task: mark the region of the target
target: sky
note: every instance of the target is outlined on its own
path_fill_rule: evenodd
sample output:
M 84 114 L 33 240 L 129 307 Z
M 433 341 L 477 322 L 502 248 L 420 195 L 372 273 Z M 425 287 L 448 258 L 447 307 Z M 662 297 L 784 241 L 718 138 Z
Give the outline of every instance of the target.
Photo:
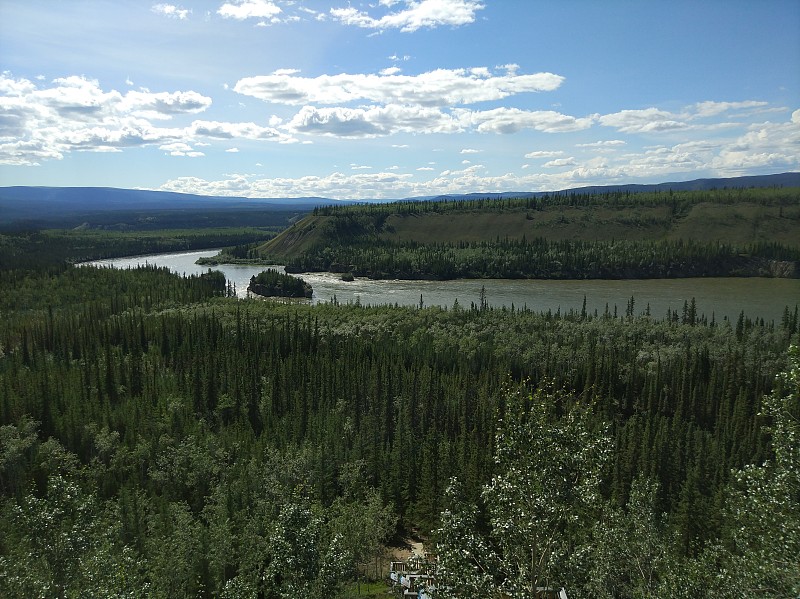
M 208 195 L 385 199 L 457 193 L 548 191 L 591 185 L 659 182 L 800 171 L 800 3 L 796 0 L 183 0 L 176 2 L 117 0 L 0 0 L 0 185 L 83 186 L 153 189 Z

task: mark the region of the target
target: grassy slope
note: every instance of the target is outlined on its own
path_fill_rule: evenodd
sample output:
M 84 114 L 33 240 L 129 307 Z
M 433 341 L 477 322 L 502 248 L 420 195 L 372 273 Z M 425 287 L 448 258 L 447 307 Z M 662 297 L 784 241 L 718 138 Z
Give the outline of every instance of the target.
M 553 206 L 538 210 L 514 209 L 499 211 L 458 211 L 441 213 L 429 212 L 409 215 L 393 214 L 386 219 L 377 238 L 395 241 L 415 241 L 421 243 L 493 240 L 497 238 L 545 238 L 549 240 L 645 240 L 680 239 L 706 242 L 718 240 L 739 245 L 762 241 L 777 242 L 790 247 L 800 247 L 800 205 L 779 207 L 747 202 L 734 204 L 700 203 L 692 205 L 685 214 L 673 214 L 667 206 L 638 206 L 619 209 L 607 206 L 585 207 Z M 262 253 L 278 259 L 298 255 L 315 245 L 332 241 L 329 226 L 335 216 L 308 216 L 259 248 Z

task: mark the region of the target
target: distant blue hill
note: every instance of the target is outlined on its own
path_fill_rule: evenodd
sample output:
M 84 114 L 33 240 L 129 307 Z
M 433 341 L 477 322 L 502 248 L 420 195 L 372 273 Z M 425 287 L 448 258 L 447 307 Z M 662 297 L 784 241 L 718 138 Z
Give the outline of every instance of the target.
M 92 187 L 0 187 L 0 226 L 18 228 L 35 228 L 48 227 L 69 228 L 81 225 L 124 228 L 146 228 L 139 225 L 146 220 L 153 221 L 153 227 L 187 227 L 204 226 L 199 215 L 213 215 L 214 226 L 241 226 L 249 224 L 256 226 L 278 223 L 277 214 L 292 213 L 307 213 L 317 206 L 333 204 L 336 200 L 317 197 L 279 198 L 257 198 L 208 196 L 158 191 Z M 255 222 L 248 221 L 247 214 L 276 213 L 272 217 Z
M 87 223 L 91 226 L 114 226 L 139 228 L 137 224 L 149 219 L 154 221 L 152 226 L 173 226 L 185 215 L 185 226 L 202 226 L 201 214 L 213 214 L 215 223 L 221 225 L 240 226 L 248 220 L 247 214 L 274 212 L 299 214 L 311 211 L 314 207 L 335 204 L 361 202 L 336 200 L 322 197 L 274 198 L 259 198 L 208 196 L 159 191 L 94 187 L 0 187 L 0 227 L 74 227 Z M 743 187 L 800 187 L 800 173 L 783 173 L 770 175 L 706 179 L 645 185 L 636 184 L 580 187 L 556 192 L 518 192 L 453 194 L 407 198 L 408 201 L 426 201 L 448 199 L 535 197 L 555 193 L 600 193 L 622 191 L 639 192 L 671 189 L 675 191 Z
M 679 182 L 668 182 L 656 184 L 630 184 L 595 186 L 588 186 L 548 192 L 513 192 L 489 193 L 451 194 L 413 199 L 437 200 L 452 199 L 473 199 L 488 198 L 493 199 L 541 197 L 545 195 L 578 193 L 583 194 L 606 193 L 625 191 L 633 192 L 674 191 L 697 191 L 727 188 L 800 187 L 800 173 L 789 172 L 778 174 L 724 178 L 708 178 Z

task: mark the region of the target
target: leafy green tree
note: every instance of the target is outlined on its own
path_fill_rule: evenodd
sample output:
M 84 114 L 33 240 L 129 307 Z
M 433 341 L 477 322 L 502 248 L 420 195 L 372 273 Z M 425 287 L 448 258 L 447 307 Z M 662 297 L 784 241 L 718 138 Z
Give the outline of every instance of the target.
M 671 574 L 674 562 L 669 535 L 664 516 L 658 506 L 658 485 L 641 476 L 633 482 L 628 502 L 624 509 L 614 508 L 609 504 L 593 527 L 593 537 L 584 560 L 588 574 L 588 579 L 583 590 L 585 596 L 601 599 L 658 597 L 661 582 Z
M 352 557 L 348 554 L 340 534 L 326 535 L 324 516 L 319 506 L 312 505 L 306 498 L 296 498 L 283 505 L 272 530 L 268 545 L 268 564 L 264 573 L 266 598 L 294 597 L 301 599 L 322 599 L 335 595 L 348 574 Z
M 13 495 L 22 490 L 27 474 L 29 474 L 34 455 L 39 444 L 37 430 L 37 423 L 28 417 L 23 417 L 17 425 L 10 425 L 0 426 L 0 492 L 9 495 Z
M 29 494 L 17 505 L 6 506 L 11 527 L 7 554 L 0 556 L 0 595 L 7 597 L 135 597 L 147 595 L 148 587 L 135 552 L 120 543 L 120 526 L 113 513 L 108 513 L 93 494 L 84 491 L 75 478 L 54 473 L 48 480 L 46 496 L 39 497 Z
M 459 588 L 463 576 L 473 585 L 485 584 L 487 576 L 494 576 L 496 588 L 512 597 L 534 597 L 538 588 L 568 586 L 574 575 L 570 567 L 581 548 L 590 541 L 588 531 L 601 512 L 600 483 L 611 456 L 610 438 L 605 427 L 595 425 L 588 410 L 574 405 L 570 396 L 562 391 L 541 387 L 531 395 L 516 391 L 507 394 L 505 412 L 495 437 L 495 474 L 483 490 L 482 498 L 488 518 L 488 540 L 482 540 L 464 527 L 475 525 L 477 513 L 472 507 L 445 514 L 438 535 L 441 540 L 438 552 L 446 555 L 446 566 L 442 575 L 444 592 Z M 456 566 L 458 555 L 470 558 L 460 567 Z M 448 525 L 457 529 L 448 531 Z
M 202 542 L 202 524 L 194 518 L 187 504 L 182 502 L 170 502 L 160 512 L 151 515 L 148 528 L 146 552 L 148 556 L 148 577 L 151 583 L 151 593 L 152 597 L 167 598 L 181 596 L 195 596 L 204 590 L 200 576 L 205 558 Z
M 774 453 L 772 459 L 760 465 L 750 465 L 736 472 L 730 486 L 728 501 L 723 513 L 726 524 L 723 547 L 712 547 L 703 557 L 709 568 L 718 573 L 711 581 L 712 590 L 719 597 L 752 597 L 760 594 L 775 597 L 796 597 L 800 595 L 800 348 L 793 346 L 789 352 L 789 362 L 787 370 L 779 374 L 775 391 L 763 399 L 762 414 L 767 421 Z
M 352 558 L 351 573 L 357 577 L 361 568 L 366 567 L 371 560 L 378 560 L 383 557 L 384 544 L 395 528 L 397 519 L 390 505 L 385 505 L 379 491 L 368 486 L 364 472 L 364 465 L 363 461 L 343 465 L 340 481 L 344 488 L 342 496 L 336 498 L 328 510 L 329 526 L 332 534 L 340 537 L 342 546 Z

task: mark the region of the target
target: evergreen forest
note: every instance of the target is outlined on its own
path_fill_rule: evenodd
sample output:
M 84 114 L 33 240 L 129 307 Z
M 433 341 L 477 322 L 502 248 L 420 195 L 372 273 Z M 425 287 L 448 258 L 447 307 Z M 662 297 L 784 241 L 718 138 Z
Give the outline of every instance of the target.
M 461 278 L 611 279 L 741 276 L 800 277 L 800 188 L 741 189 L 735 188 L 688 192 L 661 191 L 645 193 L 618 192 L 549 194 L 531 198 L 477 199 L 319 207 L 311 214 L 266 243 L 248 251 L 247 258 L 285 264 L 290 272 L 326 271 L 350 273 L 361 277 L 439 280 Z
M 102 255 L 104 246 L 77 245 L 38 231 L 2 236 L 0 267 L 0 597 L 158 597 L 301 598 L 358 597 L 365 579 L 380 578 L 387 547 L 406 535 L 420 535 L 440 561 L 434 597 L 537 597 L 537 588 L 566 588 L 569 597 L 797 597 L 800 592 L 800 324 L 797 305 L 786 307 L 781 321 L 769 322 L 743 313 L 734 322 L 706 317 L 714 308 L 687 302 L 682 311 L 656 316 L 630 302 L 624 313 L 546 312 L 478 305 L 441 308 L 292 303 L 236 299 L 219 271 L 185 277 L 151 266 L 125 270 L 72 265 L 77 259 Z M 245 248 L 254 239 L 241 235 L 225 242 Z M 48 235 L 39 252 L 26 251 Z

